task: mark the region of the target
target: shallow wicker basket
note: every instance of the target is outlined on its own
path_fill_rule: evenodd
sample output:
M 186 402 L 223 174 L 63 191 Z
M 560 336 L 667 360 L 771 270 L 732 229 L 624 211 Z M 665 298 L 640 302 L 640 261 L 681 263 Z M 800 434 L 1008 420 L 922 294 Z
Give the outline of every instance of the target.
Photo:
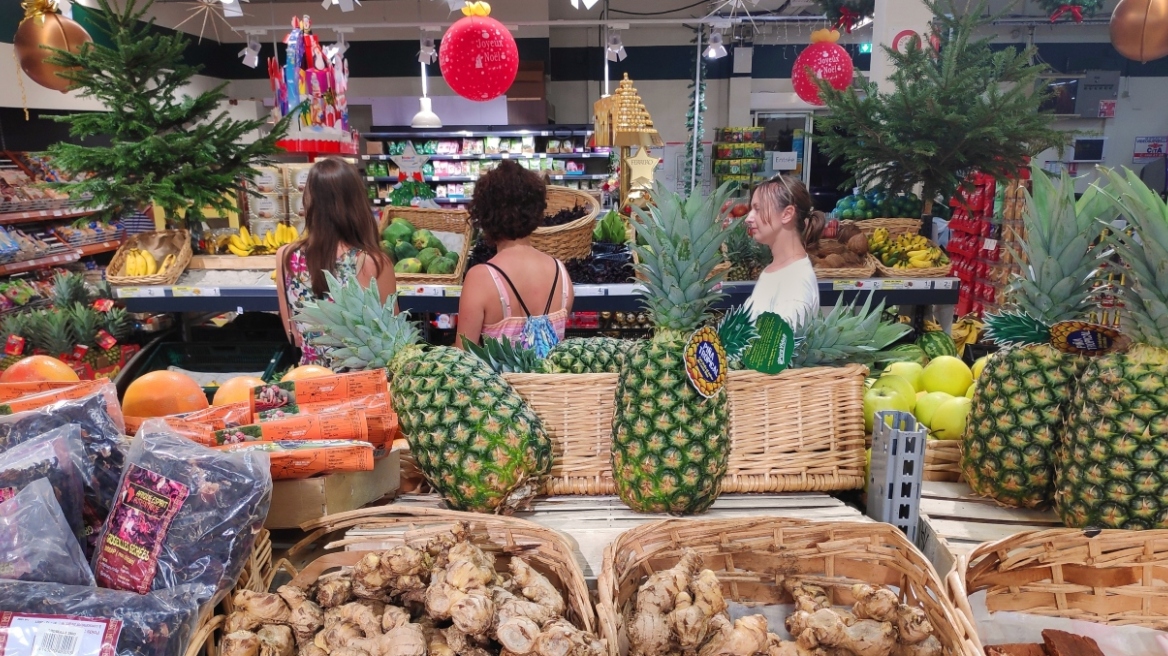
M 922 480 L 944 482 L 958 482 L 964 480 L 960 464 L 961 452 L 961 440 L 935 440 L 931 439 L 926 442 L 925 462 Z
M 615 396 L 618 374 L 505 374 L 504 378 L 530 405 L 539 417 L 553 444 L 553 467 L 543 491 L 549 495 L 611 495 L 615 493 L 611 463 L 612 422 L 615 409 Z
M 849 267 L 831 268 L 815 266 L 814 270 L 817 278 L 824 279 L 846 279 L 869 278 L 873 276 L 877 269 L 877 262 L 876 258 L 869 254 L 866 259 L 863 265 L 856 267 Z
M 948 656 L 980 656 L 980 648 L 960 613 L 956 612 L 941 580 L 926 558 L 892 525 L 872 523 L 817 522 L 772 518 L 719 520 L 673 519 L 652 523 L 627 531 L 606 548 L 603 567 L 598 580 L 599 602 L 597 608 L 603 638 L 608 641 L 611 656 L 621 656 L 629 652 L 624 618 L 640 586 L 651 573 L 674 566 L 686 548 L 694 549 L 704 558 L 704 566 L 716 572 L 727 600 L 750 605 L 793 603 L 781 587 L 786 576 L 796 576 L 826 587 L 835 605 L 853 604 L 850 588 L 857 581 L 897 587 L 903 603 L 923 608 Z
M 882 276 L 890 278 L 935 278 L 950 277 L 951 265 L 947 265 L 940 267 L 896 269 L 889 267 L 878 261 L 876 265 L 877 270 Z
M 462 282 L 470 249 L 472 247 L 473 235 L 468 213 L 464 210 L 450 209 L 426 209 L 396 206 L 387 208 L 383 211 L 379 220 L 379 232 L 384 230 L 391 220 L 399 217 L 407 220 L 417 229 L 423 229 L 464 235 L 463 244 L 455 271 L 451 274 L 396 273 L 397 283 L 408 285 L 458 285 Z
M 593 234 L 601 206 L 594 196 L 585 192 L 564 187 L 548 185 L 547 190 L 547 214 L 551 215 L 561 210 L 580 206 L 586 208 L 587 212 L 584 217 L 560 226 L 538 228 L 531 236 L 532 245 L 539 250 L 563 261 L 587 258 L 591 253 Z
M 306 523 L 301 528 L 310 535 L 289 552 L 290 557 L 302 551 L 324 535 L 352 528 L 383 529 L 386 534 L 377 536 L 380 543 L 388 543 L 389 548 L 402 544 L 420 548 L 434 536 L 450 529 L 458 522 L 466 523 L 474 545 L 495 555 L 497 571 L 506 571 L 511 558 L 519 556 L 548 579 L 563 594 L 566 602 L 566 618 L 580 629 L 596 633 L 595 615 L 585 580 L 570 547 L 558 533 L 529 521 L 508 517 L 443 510 L 388 505 L 336 514 Z M 302 570 L 293 580 L 293 585 L 308 585 L 329 570 L 354 565 L 367 551 L 342 551 L 321 556 Z M 326 548 L 340 548 L 363 541 L 368 538 L 353 538 L 330 543 Z
M 1135 625 L 1168 631 L 1168 588 L 1164 568 L 1168 561 L 1168 530 L 1127 531 L 1123 530 L 1084 531 L 1076 528 L 1022 532 L 999 541 L 982 544 L 966 557 L 959 557 L 957 567 L 949 576 L 951 592 L 959 609 L 972 618 L 967 596 L 985 589 L 988 611 L 1010 611 L 1114 625 Z
M 864 488 L 865 440 L 862 399 L 867 368 L 856 364 L 841 367 L 822 367 L 788 370 L 774 376 L 751 371 L 729 371 L 727 389 L 730 406 L 732 447 L 728 471 L 722 482 L 722 493 L 772 493 L 802 491 L 832 491 Z
M 115 254 L 107 268 L 106 278 L 111 285 L 140 285 L 145 286 L 172 285 L 179 279 L 191 260 L 193 254 L 189 231 L 182 229 L 137 234 L 128 237 Z M 132 276 L 124 275 L 127 253 L 133 249 L 149 250 L 160 266 L 167 255 L 176 254 L 176 259 L 169 269 L 164 273 L 145 276 Z
M 865 235 L 870 236 L 879 228 L 884 228 L 888 230 L 890 235 L 894 237 L 901 234 L 916 234 L 920 232 L 922 223 L 920 219 L 906 218 L 878 218 L 872 219 L 855 221 L 854 223 Z

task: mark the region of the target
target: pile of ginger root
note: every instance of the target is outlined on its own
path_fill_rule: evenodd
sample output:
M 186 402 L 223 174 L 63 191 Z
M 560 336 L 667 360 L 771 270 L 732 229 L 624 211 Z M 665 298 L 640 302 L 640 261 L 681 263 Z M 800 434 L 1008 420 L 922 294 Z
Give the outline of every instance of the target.
M 220 656 L 607 656 L 605 645 L 591 634 L 581 631 L 565 619 L 564 597 L 549 581 L 519 556 L 511 559 L 508 573 L 496 572 L 494 556 L 472 543 L 466 524 L 459 523 L 418 550 L 404 545 L 387 551 L 366 553 L 353 567 L 324 575 L 305 590 L 287 584 L 271 594 L 242 590 L 234 596 L 235 611 L 227 617 Z
M 762 615 L 751 615 L 732 621 L 716 573 L 704 568 L 700 554 L 687 549 L 675 567 L 654 573 L 642 584 L 624 616 L 631 656 L 942 656 L 943 650 L 923 609 L 901 604 L 895 592 L 886 588 L 856 583 L 851 591 L 856 600 L 851 610 L 834 608 L 824 587 L 800 579 L 786 578 L 782 585 L 795 602 L 795 611 L 786 618 L 786 628 L 793 640 L 784 640 L 768 630 L 768 620 Z

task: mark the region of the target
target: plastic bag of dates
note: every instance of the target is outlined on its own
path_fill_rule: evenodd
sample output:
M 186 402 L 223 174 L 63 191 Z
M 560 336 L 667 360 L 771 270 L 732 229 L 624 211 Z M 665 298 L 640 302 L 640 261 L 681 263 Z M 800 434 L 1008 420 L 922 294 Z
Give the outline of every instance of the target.
M 42 477 L 27 485 L 8 500 L 0 502 L 0 579 L 49 582 L 86 586 L 93 586 L 95 582 L 84 553 L 65 517 L 49 480 Z
M 0 454 L 0 502 L 12 497 L 34 481 L 46 479 L 54 492 L 55 498 L 78 542 L 84 544 L 85 538 L 83 519 L 84 490 L 87 483 L 92 483 L 92 467 L 86 456 L 79 426 L 70 424 L 50 431 L 34 439 L 14 447 Z

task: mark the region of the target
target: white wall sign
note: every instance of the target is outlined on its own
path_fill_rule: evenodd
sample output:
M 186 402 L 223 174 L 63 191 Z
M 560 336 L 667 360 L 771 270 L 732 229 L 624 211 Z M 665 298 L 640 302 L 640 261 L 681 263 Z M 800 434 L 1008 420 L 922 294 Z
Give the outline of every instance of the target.
M 1135 145 L 1133 155 L 1133 163 L 1146 163 L 1166 155 L 1166 145 L 1168 145 L 1168 136 L 1140 136 L 1135 138 Z
M 794 151 L 778 151 L 773 152 L 772 167 L 774 171 L 791 171 L 796 169 L 798 165 L 798 153 Z

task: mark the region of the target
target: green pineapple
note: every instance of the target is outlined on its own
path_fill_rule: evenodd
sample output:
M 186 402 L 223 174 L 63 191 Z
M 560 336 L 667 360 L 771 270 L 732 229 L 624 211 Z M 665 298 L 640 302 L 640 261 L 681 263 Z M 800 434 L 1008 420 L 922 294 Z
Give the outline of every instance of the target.
M 52 357 L 69 356 L 72 352 L 75 344 L 71 318 L 68 312 L 56 309 L 34 313 L 30 317 L 28 329 L 32 337 L 34 347 L 42 350 Z
M 795 332 L 796 346 L 791 363 L 793 368 L 805 368 L 825 366 L 837 366 L 849 363 L 871 365 L 880 361 L 888 361 L 900 359 L 896 353 L 886 349 L 911 331 L 911 327 L 906 324 L 883 321 L 884 303 L 879 303 L 875 309 L 870 308 L 873 294 L 869 293 L 864 305 L 857 309 L 855 303 L 845 305 L 841 296 L 832 310 L 825 316 L 818 313 L 811 315 Z
M 74 344 L 86 346 L 87 350 L 81 361 L 97 369 L 103 350 L 97 343 L 97 333 L 104 326 L 99 312 L 88 306 L 75 302 L 68 312 Z
M 652 193 L 656 203 L 647 213 L 637 208 L 640 221 L 633 221 L 637 234 L 648 246 L 634 246 L 641 263 L 636 267 L 646 278 L 644 300 L 656 329 L 651 340 L 635 343 L 628 352 L 619 377 L 613 426 L 613 475 L 620 499 L 636 512 L 703 513 L 716 500 L 729 457 L 729 409 L 724 389 L 707 399 L 698 394 L 686 375 L 687 345 L 692 333 L 707 319 L 710 306 L 723 295 L 717 288 L 723 276 L 711 274 L 722 259 L 720 247 L 729 233 L 719 228 L 718 209 L 729 195 L 726 184 L 705 200 L 695 193 L 687 200 L 659 184 Z
M 509 339 L 499 339 L 483 336 L 481 346 L 467 340 L 464 344 L 468 352 L 476 356 L 497 373 L 531 373 L 536 372 L 541 368 L 542 364 L 533 349 L 517 346 Z
M 329 301 L 307 304 L 295 319 L 321 327 L 326 333 L 312 344 L 330 349 L 334 366 L 358 370 L 386 367 L 390 373 L 393 404 L 418 466 L 430 482 L 454 509 L 482 512 L 506 512 L 520 506 L 534 496 L 552 465 L 552 445 L 538 417 L 509 384 L 477 357 L 457 349 L 445 347 L 427 348 L 420 345 L 420 331 L 402 314 L 394 314 L 395 295 L 382 304 L 375 280 L 365 289 L 354 278 L 343 285 L 328 273 Z
M 634 343 L 633 341 L 604 337 L 578 338 L 565 340 L 552 349 L 544 362 L 541 373 L 568 373 L 575 374 L 598 373 L 618 373 L 625 360 L 627 353 Z
M 961 466 L 966 479 L 977 494 L 989 497 L 1005 505 L 1032 508 L 1048 503 L 1053 493 L 1055 451 L 1059 448 L 1064 426 L 1063 416 L 1075 384 L 1087 363 L 1084 357 L 1064 353 L 1051 345 L 1051 327 L 1060 322 L 1084 318 L 1093 306 L 1092 273 L 1098 266 L 1094 245 L 1103 227 L 1097 220 L 1106 214 L 1110 201 L 1093 186 L 1076 202 L 1074 182 L 1065 172 L 1058 184 L 1037 168 L 1033 173 L 1033 193 L 1028 195 L 1028 209 L 1024 216 L 1026 238 L 1015 260 L 1027 263 L 1023 277 L 1011 281 L 1005 298 L 1015 311 L 986 317 L 986 336 L 1004 347 L 990 357 L 976 387 L 972 409 L 962 445 Z
M 74 273 L 59 273 L 53 276 L 51 298 L 53 306 L 63 310 L 71 308 L 77 303 L 88 304 L 89 300 L 89 293 L 86 287 L 84 274 Z
M 1136 237 L 1117 232 L 1106 239 L 1127 268 L 1115 267 L 1116 274 L 1123 274 L 1121 325 L 1134 344 L 1128 351 L 1095 357 L 1078 378 L 1079 385 L 1068 407 L 1065 444 L 1057 472 L 1055 506 L 1063 522 L 1070 527 L 1145 529 L 1168 527 L 1168 472 L 1165 468 L 1165 446 L 1168 442 L 1168 206 L 1132 172 L 1105 171 L 1111 184 L 1105 193 L 1135 229 Z
M 121 344 L 129 337 L 132 331 L 133 321 L 126 309 L 115 306 L 105 313 L 102 320 L 103 328 Z

